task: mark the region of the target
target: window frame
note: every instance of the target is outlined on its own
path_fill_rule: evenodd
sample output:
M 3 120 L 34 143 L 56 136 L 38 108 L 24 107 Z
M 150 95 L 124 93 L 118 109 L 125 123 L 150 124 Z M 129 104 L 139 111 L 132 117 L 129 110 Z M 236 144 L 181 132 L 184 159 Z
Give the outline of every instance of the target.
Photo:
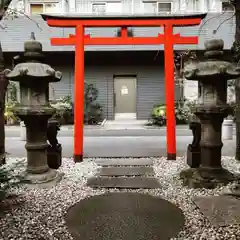
M 102 13 L 94 13 L 93 10 L 93 6 L 96 5 L 104 5 L 105 7 L 105 13 L 103 14 L 106 14 L 107 6 L 107 2 L 105 1 L 106 2 L 102 1 L 93 1 L 91 4 L 91 10 L 92 14 L 96 15 L 100 15 Z
M 41 13 L 36 13 L 32 14 L 32 6 L 37 5 L 42 5 L 43 12 L 42 13 L 44 13 L 44 11 L 45 7 L 43 3 L 29 3 L 29 13 L 30 15 L 34 15 L 41 14 Z
M 31 11 L 31 6 L 34 5 L 43 5 L 43 13 L 47 12 L 46 11 L 46 5 L 49 4 L 58 4 L 62 1 L 58 0 L 46 0 L 42 1 L 29 1 L 28 4 L 28 11 L 26 11 L 30 14 L 28 15 L 38 15 L 36 14 L 32 14 Z
M 222 14 L 223 12 L 227 12 L 232 13 L 234 12 L 234 8 L 233 6 L 231 11 L 223 11 L 223 4 L 225 3 L 229 3 L 229 1 L 227 0 L 222 0 L 220 1 L 221 5 L 220 3 L 221 9 Z
M 161 1 L 156 1 L 157 7 L 157 14 L 161 13 L 163 12 L 159 12 L 159 2 L 161 4 L 162 3 L 166 3 L 171 5 L 171 9 L 170 12 L 167 12 L 168 14 L 173 12 L 173 2 L 171 1 L 163 1 L 165 2 Z
M 123 1 L 121 0 L 104 0 L 106 1 L 102 0 L 92 0 L 91 3 L 91 13 L 95 15 L 97 15 L 97 13 L 93 13 L 93 5 L 99 5 L 104 4 L 105 6 L 105 13 L 103 14 L 108 14 L 108 4 L 111 3 L 120 3 L 121 5 L 121 9 L 120 13 L 122 13 L 123 7 Z M 117 13 L 119 13 L 118 11 Z
M 169 4 L 170 2 L 171 6 L 171 11 L 167 13 L 173 13 L 173 5 L 174 1 L 172 0 L 163 0 L 165 1 L 157 0 L 142 0 L 141 3 L 142 13 L 147 13 L 146 10 L 145 6 L 143 5 L 147 4 L 151 4 L 149 3 L 156 4 L 156 14 L 161 14 L 161 12 L 159 12 L 159 3 L 167 3 Z

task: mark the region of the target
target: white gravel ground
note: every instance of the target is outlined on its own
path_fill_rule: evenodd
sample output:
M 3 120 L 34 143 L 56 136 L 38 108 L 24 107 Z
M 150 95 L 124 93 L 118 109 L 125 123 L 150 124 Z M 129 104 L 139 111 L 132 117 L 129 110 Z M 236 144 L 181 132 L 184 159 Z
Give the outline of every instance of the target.
M 5 207 L 11 201 L 11 209 L 7 210 L 0 214 L 0 224 L 1 230 L 0 235 L 0 239 L 25 240 L 33 239 L 52 240 L 56 239 L 63 240 L 70 240 L 72 239 L 65 226 L 64 217 L 69 207 L 80 200 L 93 195 L 103 194 L 106 190 L 94 190 L 85 186 L 87 178 L 93 175 L 98 167 L 94 162 L 94 159 L 86 159 L 84 162 L 75 164 L 72 159 L 63 159 L 63 165 L 59 170 L 65 173 L 64 179 L 55 187 L 50 189 L 27 189 L 21 188 L 13 191 L 20 195 L 14 200 L 9 200 L 4 203 Z M 184 212 L 186 219 L 185 227 L 175 239 L 184 240 L 240 240 L 240 227 L 236 226 L 230 226 L 217 228 L 211 226 L 198 210 L 190 199 L 195 196 L 218 195 L 227 189 L 232 188 L 233 183 L 224 188 L 220 188 L 213 190 L 194 190 L 183 187 L 182 186 L 178 176 L 180 171 L 188 166 L 184 163 L 184 158 L 178 158 L 177 161 L 168 161 L 164 158 L 154 158 L 154 169 L 162 187 L 161 189 L 147 190 L 130 190 L 143 193 L 148 193 L 152 195 L 160 196 L 178 205 Z M 223 157 L 223 166 L 236 173 L 240 173 L 240 163 L 235 161 L 232 157 Z M 9 165 L 21 159 L 8 159 Z M 112 188 L 111 192 L 118 191 Z

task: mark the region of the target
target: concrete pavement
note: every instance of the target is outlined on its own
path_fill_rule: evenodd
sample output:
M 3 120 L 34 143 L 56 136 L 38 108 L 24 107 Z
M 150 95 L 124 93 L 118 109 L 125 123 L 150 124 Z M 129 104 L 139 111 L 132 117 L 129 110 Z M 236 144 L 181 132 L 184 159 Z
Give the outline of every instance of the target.
M 139 129 L 134 128 L 128 129 L 106 129 L 105 127 L 93 126 L 91 127 L 85 127 L 84 132 L 84 136 L 87 137 L 101 137 L 108 136 L 106 137 L 123 136 L 130 136 L 134 137 L 141 136 L 163 136 L 163 138 L 166 134 L 166 127 L 152 128 L 154 127 L 146 127 Z M 20 137 L 20 128 L 17 126 L 8 126 L 6 127 L 5 128 L 5 133 L 6 137 Z M 189 131 L 188 125 L 178 125 L 176 129 L 176 135 L 179 136 L 192 136 L 192 133 L 190 129 Z M 73 126 L 63 126 L 59 132 L 58 135 L 60 137 L 73 137 Z M 234 129 L 234 136 L 235 134 L 235 127 Z
M 166 134 L 166 129 L 164 128 L 162 129 L 135 129 L 119 130 L 113 129 L 115 130 L 95 129 L 85 129 L 84 132 L 84 136 L 89 137 L 104 137 L 104 136 L 108 137 L 113 136 L 111 137 L 118 136 L 165 136 Z M 60 130 L 58 134 L 59 137 L 73 137 L 73 130 Z M 20 131 L 18 128 L 17 130 L 5 131 L 6 137 L 20 137 Z M 191 131 L 187 129 L 177 129 L 177 135 L 184 136 L 188 136 L 192 135 Z
M 166 127 L 145 127 L 141 121 L 130 121 L 125 123 L 112 121 L 104 126 L 84 126 L 84 151 L 85 157 L 145 157 L 166 156 Z M 6 126 L 5 130 L 6 134 L 6 151 L 13 157 L 26 157 L 25 142 L 20 140 L 20 128 L 17 126 Z M 189 129 L 188 125 L 178 125 L 176 129 L 177 143 L 177 156 L 183 156 L 186 152 L 187 146 L 192 140 L 192 133 Z M 63 157 L 72 157 L 73 153 L 73 126 L 62 126 L 58 136 L 59 141 L 63 147 Z M 224 146 L 222 151 L 223 155 L 234 156 L 235 152 L 235 135 L 233 140 L 224 141 Z
M 164 136 L 100 136 L 96 137 L 84 137 L 84 153 L 85 157 L 145 157 L 166 156 L 166 137 Z M 24 147 L 25 143 L 23 140 L 22 142 L 18 136 L 13 138 L 6 138 L 6 150 L 10 155 L 12 157 L 26 157 L 26 151 Z M 192 136 L 177 136 L 177 156 L 182 156 L 186 154 L 187 144 L 191 143 L 192 139 Z M 73 137 L 60 137 L 59 140 L 63 147 L 63 157 L 72 157 L 73 153 Z M 233 140 L 228 140 L 224 141 L 224 146 L 222 152 L 223 156 L 234 156 L 235 152 L 235 136 Z

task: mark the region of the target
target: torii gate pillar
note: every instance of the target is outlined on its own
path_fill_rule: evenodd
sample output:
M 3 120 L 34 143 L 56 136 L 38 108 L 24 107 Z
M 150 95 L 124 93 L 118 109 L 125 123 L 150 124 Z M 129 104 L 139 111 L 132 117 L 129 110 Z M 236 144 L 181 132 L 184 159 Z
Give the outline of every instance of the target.
M 178 34 L 173 34 L 173 26 L 194 26 L 199 25 L 206 14 L 202 14 L 180 15 L 135 15 L 129 16 L 119 15 L 121 16 L 97 15 L 72 15 L 68 14 L 64 15 L 42 14 L 43 19 L 46 20 L 48 25 L 52 27 L 66 27 L 75 28 L 75 35 L 70 35 L 69 38 L 51 38 L 51 45 L 75 45 L 75 78 L 74 87 L 75 91 L 74 98 L 74 161 L 79 162 L 83 160 L 83 141 L 84 119 L 84 45 L 157 45 L 164 44 L 165 64 L 165 84 L 166 106 L 167 130 L 167 160 L 176 160 L 176 129 L 174 101 L 174 44 L 198 44 L 198 37 L 183 37 Z M 121 27 L 121 37 L 93 37 L 84 34 L 84 29 L 87 27 Z M 158 36 L 150 37 L 128 37 L 127 32 L 127 27 L 160 27 L 164 26 L 164 34 L 158 34 Z

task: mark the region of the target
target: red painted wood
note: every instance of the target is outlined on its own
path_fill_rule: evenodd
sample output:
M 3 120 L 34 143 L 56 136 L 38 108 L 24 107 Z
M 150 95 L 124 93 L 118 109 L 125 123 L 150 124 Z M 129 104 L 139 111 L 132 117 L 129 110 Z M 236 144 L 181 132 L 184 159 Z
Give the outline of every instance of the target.
M 123 40 L 123 41 L 128 38 L 128 36 L 127 27 L 125 26 L 121 28 L 121 38 L 119 38 Z
M 97 37 L 92 38 L 89 36 L 85 36 L 84 40 L 84 44 L 87 45 L 150 45 L 148 44 L 156 45 L 163 44 L 164 42 L 164 36 L 154 37 L 105 37 L 101 38 Z M 74 38 L 52 38 L 51 40 L 51 44 L 54 45 L 75 45 L 76 39 Z
M 83 142 L 84 120 L 84 27 L 80 25 L 76 27 L 76 35 L 75 56 L 75 71 L 74 92 L 74 146 L 74 157 L 75 161 L 79 161 L 82 159 L 83 155 Z
M 167 156 L 171 156 L 171 158 L 173 158 L 172 156 L 175 156 L 175 159 L 169 159 L 170 160 L 176 160 L 176 129 L 175 110 L 174 101 L 175 103 L 174 96 L 175 85 L 174 78 L 174 57 L 173 46 L 174 44 L 173 29 L 172 25 L 166 25 L 164 28 L 165 40 L 166 40 L 164 45 L 165 67 L 165 87 L 166 109 L 166 114 L 167 122 L 166 120 L 167 128 Z
M 84 118 L 84 45 L 157 45 L 164 44 L 165 54 L 165 79 L 167 130 L 167 147 L 168 159 L 172 160 L 176 159 L 176 130 L 174 102 L 174 91 L 175 87 L 174 78 L 174 59 L 173 48 L 174 44 L 198 44 L 198 37 L 181 37 L 180 34 L 173 34 L 173 26 L 188 26 L 199 25 L 201 21 L 201 18 L 175 19 L 137 19 L 130 19 L 126 20 L 121 19 L 115 20 L 93 19 L 89 20 L 83 19 L 59 19 L 47 19 L 48 25 L 54 27 L 76 27 L 76 35 L 70 35 L 69 38 L 51 38 L 51 45 L 75 45 L 75 82 L 74 121 L 74 155 L 77 156 L 76 159 L 82 159 L 83 153 L 83 140 Z M 144 26 L 149 27 L 160 26 L 164 26 L 164 35 L 160 34 L 155 37 L 127 37 L 127 26 L 135 27 Z M 121 37 L 108 37 L 92 38 L 88 35 L 84 35 L 84 27 L 121 27 Z
M 158 37 L 125 37 L 100 37 L 102 38 L 96 37 L 92 38 L 88 35 L 87 34 L 84 38 L 84 45 L 155 45 L 164 44 L 164 35 L 160 34 L 159 33 Z M 198 37 L 181 37 L 181 36 L 177 34 L 173 36 L 174 42 L 174 44 L 197 44 L 198 42 Z M 51 40 L 51 44 L 54 45 L 75 45 L 76 41 L 76 38 L 71 36 L 72 37 L 66 38 L 52 38 Z
M 188 19 L 154 19 L 138 20 L 134 19 L 124 20 L 104 20 L 100 19 L 88 20 L 81 20 L 75 19 L 77 20 L 70 19 L 72 20 L 62 19 L 47 19 L 47 23 L 49 26 L 56 27 L 75 27 L 78 25 L 82 25 L 85 27 L 110 27 L 131 26 L 138 26 L 144 27 L 157 26 L 157 27 L 165 25 L 182 26 L 191 26 L 198 25 L 202 22 L 200 18 L 190 18 Z

